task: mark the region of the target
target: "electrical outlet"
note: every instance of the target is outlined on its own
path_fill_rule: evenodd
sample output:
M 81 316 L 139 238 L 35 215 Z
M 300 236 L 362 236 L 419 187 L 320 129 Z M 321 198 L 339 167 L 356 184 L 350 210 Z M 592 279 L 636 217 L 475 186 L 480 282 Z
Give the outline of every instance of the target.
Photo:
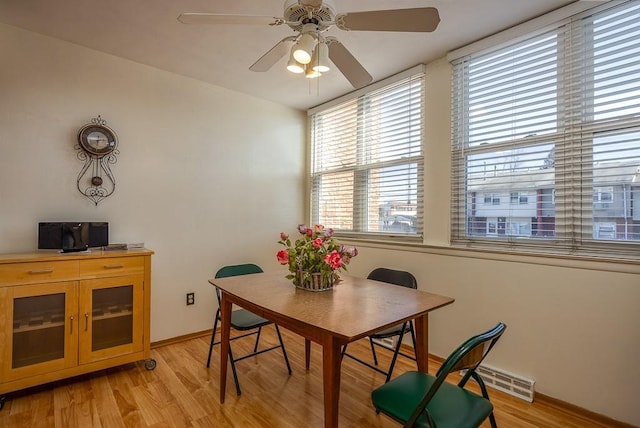
M 193 305 L 195 302 L 195 293 L 193 292 L 191 292 L 186 294 L 186 305 Z

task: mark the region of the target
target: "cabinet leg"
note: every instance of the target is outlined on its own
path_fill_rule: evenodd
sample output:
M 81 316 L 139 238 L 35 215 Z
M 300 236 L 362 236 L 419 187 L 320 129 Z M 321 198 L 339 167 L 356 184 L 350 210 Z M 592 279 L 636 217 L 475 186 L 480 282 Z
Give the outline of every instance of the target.
M 152 358 L 146 360 L 145 361 L 144 365 L 146 370 L 154 370 L 156 367 L 156 360 Z

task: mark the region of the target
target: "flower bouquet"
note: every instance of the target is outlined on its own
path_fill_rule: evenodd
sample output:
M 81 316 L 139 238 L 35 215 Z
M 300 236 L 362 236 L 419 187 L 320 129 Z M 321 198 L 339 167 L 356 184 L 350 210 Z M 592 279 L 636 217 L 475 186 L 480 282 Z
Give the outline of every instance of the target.
M 280 264 L 287 265 L 290 272 L 285 278 L 291 279 L 296 287 L 318 291 L 331 289 L 338 279 L 339 270 L 345 270 L 351 259 L 359 253 L 355 247 L 346 248 L 333 237 L 333 229 L 325 227 L 319 224 L 310 229 L 306 225 L 300 224 L 297 229 L 301 236 L 292 243 L 291 237 L 282 231 L 278 243 L 286 248 L 277 252 L 277 259 Z

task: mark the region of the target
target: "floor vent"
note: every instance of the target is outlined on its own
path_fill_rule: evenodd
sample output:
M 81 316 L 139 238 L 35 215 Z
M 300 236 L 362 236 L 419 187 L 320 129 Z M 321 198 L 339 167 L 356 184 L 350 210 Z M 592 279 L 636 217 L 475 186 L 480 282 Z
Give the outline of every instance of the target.
M 535 381 L 504 372 L 490 367 L 482 365 L 478 367 L 477 371 L 487 386 L 501 391 L 513 396 L 529 402 L 533 402 L 534 396 L 534 387 Z

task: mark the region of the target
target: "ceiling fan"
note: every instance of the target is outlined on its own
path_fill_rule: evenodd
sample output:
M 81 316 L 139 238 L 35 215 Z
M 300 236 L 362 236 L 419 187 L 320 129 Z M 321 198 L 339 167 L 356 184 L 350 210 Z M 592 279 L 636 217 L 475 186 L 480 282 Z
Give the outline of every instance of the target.
M 185 24 L 233 24 L 278 26 L 286 24 L 297 34 L 284 38 L 249 67 L 253 72 L 266 72 L 283 57 L 290 53 L 287 69 L 295 73 L 303 73 L 310 78 L 317 77 L 330 70 L 329 59 L 356 89 L 371 83 L 373 79 L 369 73 L 336 37 L 323 35 L 333 26 L 346 31 L 433 32 L 440 21 L 437 9 L 432 7 L 365 11 L 360 12 L 336 13 L 333 0 L 285 0 L 283 17 L 277 17 L 253 15 L 240 15 L 209 13 L 184 13 L 178 16 L 178 21 Z

